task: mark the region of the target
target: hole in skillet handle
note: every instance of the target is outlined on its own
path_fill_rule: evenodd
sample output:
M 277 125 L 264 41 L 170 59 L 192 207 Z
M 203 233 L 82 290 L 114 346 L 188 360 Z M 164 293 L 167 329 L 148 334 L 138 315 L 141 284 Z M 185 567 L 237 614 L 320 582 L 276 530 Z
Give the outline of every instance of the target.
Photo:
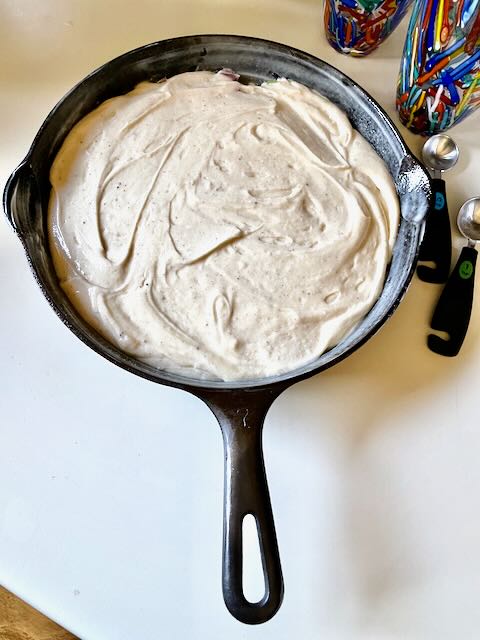
M 242 542 L 243 572 L 242 576 L 243 584 L 243 592 L 247 600 L 252 603 L 258 602 L 264 597 L 266 588 L 261 559 L 260 542 L 259 532 L 256 519 L 252 514 L 247 514 L 244 518 L 242 524 Z
M 284 383 L 275 383 L 260 389 L 231 390 L 226 393 L 204 390 L 197 394 L 212 410 L 220 425 L 224 444 L 224 498 L 222 587 L 224 600 L 228 610 L 239 621 L 248 624 L 258 624 L 266 622 L 276 614 L 283 600 L 283 579 L 273 516 L 264 464 L 262 446 L 262 428 L 267 411 L 276 397 L 289 385 Z M 249 602 L 245 596 L 243 580 L 243 523 L 246 515 L 252 515 L 256 520 L 259 547 L 265 587 L 264 596 L 257 602 Z

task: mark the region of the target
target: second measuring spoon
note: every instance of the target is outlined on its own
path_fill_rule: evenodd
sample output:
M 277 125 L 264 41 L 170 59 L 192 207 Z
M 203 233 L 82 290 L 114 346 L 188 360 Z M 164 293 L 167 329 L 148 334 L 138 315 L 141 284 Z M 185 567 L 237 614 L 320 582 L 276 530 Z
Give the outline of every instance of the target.
M 434 267 L 420 264 L 417 268 L 417 275 L 421 280 L 431 283 L 445 283 L 450 273 L 451 257 L 451 231 L 446 196 L 445 182 L 441 177 L 441 173 L 451 168 L 456 164 L 459 154 L 458 147 L 451 137 L 445 134 L 436 134 L 426 141 L 422 150 L 422 157 L 425 164 L 432 173 L 432 187 L 433 197 L 431 207 L 426 222 L 425 234 L 419 252 L 419 262 L 434 262 Z
M 473 300 L 475 268 L 478 253 L 475 248 L 475 244 L 480 241 L 480 197 L 468 199 L 463 205 L 458 214 L 457 223 L 459 230 L 468 241 L 468 246 L 464 246 L 456 265 L 439 299 L 431 321 L 431 329 L 447 332 L 449 336 L 448 341 L 432 333 L 428 337 L 428 348 L 438 354 L 451 357 L 457 355 L 463 343 L 469 324 Z

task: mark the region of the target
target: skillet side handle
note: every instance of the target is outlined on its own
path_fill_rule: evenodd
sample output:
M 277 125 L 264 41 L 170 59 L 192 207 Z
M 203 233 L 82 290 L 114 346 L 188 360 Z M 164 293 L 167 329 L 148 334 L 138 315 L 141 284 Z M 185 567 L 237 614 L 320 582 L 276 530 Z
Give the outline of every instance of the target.
M 257 624 L 265 622 L 274 616 L 283 601 L 283 579 L 272 511 L 263 459 L 262 444 L 262 428 L 266 414 L 273 401 L 280 392 L 267 389 L 262 391 L 244 391 L 235 393 L 235 397 L 216 394 L 204 399 L 216 416 L 222 431 L 224 445 L 225 463 L 223 550 L 223 562 L 222 581 L 224 601 L 231 614 L 238 620 L 247 624 Z M 265 585 L 264 595 L 258 602 L 252 603 L 245 598 L 243 590 L 243 546 L 242 533 L 244 516 L 252 514 L 256 521 Z
M 412 223 L 425 225 L 426 220 L 430 209 L 432 198 L 432 193 L 431 180 L 425 168 L 421 165 L 419 161 L 407 154 L 403 158 L 395 181 L 398 195 L 401 203 L 401 213 L 402 217 Z
M 31 175 L 31 166 L 26 158 L 13 172 L 8 179 L 3 192 L 3 208 L 8 221 L 17 235 L 20 235 L 19 226 L 17 220 L 17 199 L 19 190 L 27 188 L 26 181 Z

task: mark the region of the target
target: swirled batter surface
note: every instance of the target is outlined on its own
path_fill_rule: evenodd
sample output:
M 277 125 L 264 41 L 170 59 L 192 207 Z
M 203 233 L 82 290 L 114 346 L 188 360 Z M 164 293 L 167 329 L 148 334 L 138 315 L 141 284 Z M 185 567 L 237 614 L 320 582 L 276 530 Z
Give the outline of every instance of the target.
M 80 121 L 68 135 L 52 166 L 49 226 L 51 250 L 62 287 L 80 314 L 99 332 L 124 351 L 159 368 L 197 378 L 250 379 L 282 373 L 309 362 L 342 339 L 369 310 L 381 292 L 398 225 L 399 209 L 394 185 L 382 160 L 334 104 L 302 85 L 283 79 L 260 86 L 240 84 L 232 73 L 189 72 L 157 84 L 141 83 L 131 93 L 108 100 Z

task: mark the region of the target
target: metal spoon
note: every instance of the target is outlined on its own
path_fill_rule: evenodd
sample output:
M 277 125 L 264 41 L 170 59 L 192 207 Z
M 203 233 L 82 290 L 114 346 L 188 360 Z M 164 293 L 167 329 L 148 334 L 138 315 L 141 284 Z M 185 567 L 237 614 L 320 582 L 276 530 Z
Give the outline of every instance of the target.
M 462 205 L 457 218 L 457 225 L 461 234 L 469 241 L 463 248 L 455 268 L 444 288 L 438 302 L 431 321 L 431 329 L 448 332 L 450 340 L 445 340 L 434 334 L 428 336 L 428 345 L 431 350 L 441 355 L 448 356 L 453 356 L 457 355 L 463 343 L 469 324 L 473 300 L 475 268 L 478 253 L 475 248 L 475 244 L 480 241 L 480 196 L 468 200 Z
M 441 173 L 450 169 L 456 164 L 459 156 L 459 150 L 454 140 L 449 136 L 445 134 L 437 134 L 428 139 L 425 143 L 422 150 L 422 158 L 426 166 L 432 172 L 432 176 L 435 180 L 441 178 Z
M 441 177 L 442 172 L 452 168 L 457 162 L 459 155 L 459 150 L 453 139 L 445 134 L 437 134 L 428 139 L 425 143 L 422 150 L 422 157 L 425 164 L 431 172 L 433 198 L 426 224 L 425 232 L 419 254 L 419 261 L 433 262 L 435 266 L 419 265 L 417 269 L 417 275 L 423 281 L 433 283 L 442 283 L 446 281 L 450 272 L 451 256 L 451 237 L 450 224 L 446 196 L 445 182 Z

